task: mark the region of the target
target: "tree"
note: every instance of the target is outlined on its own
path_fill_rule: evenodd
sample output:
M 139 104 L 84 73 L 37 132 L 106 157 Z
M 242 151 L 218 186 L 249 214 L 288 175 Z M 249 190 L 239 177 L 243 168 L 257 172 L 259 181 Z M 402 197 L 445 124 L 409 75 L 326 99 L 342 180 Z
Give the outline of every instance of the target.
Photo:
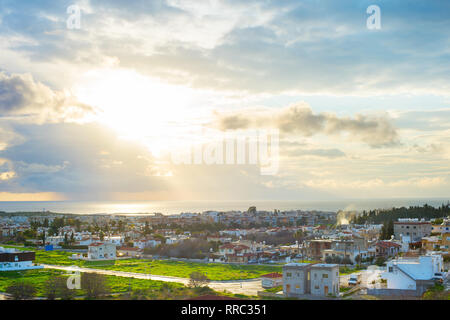
M 104 239 L 104 235 L 103 231 L 100 231 L 99 237 L 102 242 Z
M 149 222 L 147 221 L 146 220 L 144 230 L 144 234 L 146 234 L 146 235 L 151 233 L 150 227 L 149 226 Z
M 42 241 L 44 247 L 46 243 L 46 231 L 44 230 L 41 236 L 41 239 Z
M 205 274 L 198 272 L 192 272 L 190 275 L 190 280 L 189 284 L 190 286 L 195 288 L 200 287 L 206 285 L 210 282 L 210 280 Z
M 22 281 L 18 281 L 11 285 L 6 288 L 6 292 L 12 296 L 14 300 L 22 300 L 31 299 L 35 296 L 36 292 L 36 288 L 33 284 Z
M 107 294 L 109 290 L 106 284 L 106 279 L 104 275 L 93 273 L 83 273 L 81 277 L 81 287 L 86 293 L 88 299 L 94 299 L 98 298 L 102 295 Z
M 72 300 L 75 294 L 74 290 L 69 289 L 67 285 L 67 278 L 60 276 L 56 276 L 58 277 L 53 277 L 47 280 L 44 286 L 44 293 L 48 300 L 53 300 L 59 297 L 62 300 Z

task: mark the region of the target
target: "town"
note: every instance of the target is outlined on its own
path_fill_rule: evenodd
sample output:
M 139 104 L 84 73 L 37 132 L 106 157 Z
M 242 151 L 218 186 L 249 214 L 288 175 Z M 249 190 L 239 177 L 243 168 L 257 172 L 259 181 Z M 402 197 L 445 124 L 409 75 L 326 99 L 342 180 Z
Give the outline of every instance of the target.
M 428 206 L 357 212 L 291 211 L 260 211 L 254 206 L 245 211 L 184 213 L 174 215 L 150 214 L 133 215 L 95 214 L 61 214 L 49 212 L 19 213 L 0 213 L 0 295 L 5 299 L 29 299 L 37 297 L 52 299 L 73 299 L 79 297 L 118 299 L 160 299 L 164 294 L 176 299 L 234 298 L 251 299 L 448 299 L 450 286 L 448 274 L 450 235 L 450 207 L 448 203 L 438 208 Z M 67 278 L 75 273 L 81 273 L 80 292 L 70 292 L 66 289 L 57 290 Z M 89 281 L 103 284 L 98 292 L 91 292 L 83 287 Z M 60 279 L 60 285 L 48 277 Z

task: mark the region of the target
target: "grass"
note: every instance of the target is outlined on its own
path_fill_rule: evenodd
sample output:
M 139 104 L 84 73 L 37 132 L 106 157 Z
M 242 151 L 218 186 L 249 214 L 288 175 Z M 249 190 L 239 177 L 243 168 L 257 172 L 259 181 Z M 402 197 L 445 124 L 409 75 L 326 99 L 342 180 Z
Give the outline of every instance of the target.
M 150 273 L 154 275 L 159 275 L 186 278 L 194 271 L 206 274 L 210 280 L 231 280 L 250 279 L 257 278 L 264 274 L 282 271 L 282 266 L 278 265 L 269 266 L 265 265 L 233 265 L 213 263 L 204 263 L 164 260 L 132 259 L 101 261 L 91 261 L 71 260 L 72 253 L 64 251 L 46 251 L 33 248 L 14 247 L 21 250 L 31 250 L 36 252 L 36 256 L 35 263 L 65 266 L 77 265 L 76 266 L 118 271 L 138 273 Z
M 352 268 L 344 267 L 340 267 L 339 270 L 340 275 L 346 275 L 358 272 L 367 268 L 364 267 L 358 267 Z
M 281 286 L 275 286 L 277 287 L 270 288 L 263 290 L 266 292 L 272 293 L 276 293 L 283 290 L 283 287 Z

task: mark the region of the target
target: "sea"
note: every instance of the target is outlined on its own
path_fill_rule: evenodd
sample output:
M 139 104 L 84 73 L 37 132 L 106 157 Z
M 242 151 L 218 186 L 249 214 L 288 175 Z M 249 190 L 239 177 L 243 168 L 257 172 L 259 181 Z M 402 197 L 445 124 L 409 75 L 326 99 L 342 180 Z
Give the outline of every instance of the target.
M 399 207 L 420 206 L 426 204 L 436 207 L 449 202 L 450 198 L 426 198 L 422 199 L 397 198 L 393 199 L 372 199 L 368 200 L 356 199 L 325 201 L 301 201 L 293 200 L 287 201 L 275 200 L 221 201 L 101 201 L 97 202 L 91 201 L 58 201 L 22 202 L 10 201 L 0 202 L 0 212 L 44 212 L 48 211 L 56 213 L 75 214 L 129 214 L 136 215 L 156 213 L 167 215 L 183 213 L 198 213 L 206 211 L 244 211 L 253 205 L 259 210 L 273 211 L 275 209 L 283 211 L 290 210 L 321 211 L 336 212 L 340 210 L 349 211 L 358 211 L 376 209 L 387 209 L 395 207 Z

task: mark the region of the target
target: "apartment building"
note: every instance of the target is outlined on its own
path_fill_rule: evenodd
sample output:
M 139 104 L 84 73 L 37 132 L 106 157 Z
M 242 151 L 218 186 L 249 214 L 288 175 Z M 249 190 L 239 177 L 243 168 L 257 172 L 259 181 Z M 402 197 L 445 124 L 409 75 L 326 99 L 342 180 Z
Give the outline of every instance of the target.
M 431 223 L 423 220 L 415 219 L 398 219 L 398 221 L 394 222 L 394 233 L 395 239 L 401 239 L 402 235 L 410 236 L 412 242 L 416 242 L 421 241 L 422 238 L 431 235 L 432 227 Z

